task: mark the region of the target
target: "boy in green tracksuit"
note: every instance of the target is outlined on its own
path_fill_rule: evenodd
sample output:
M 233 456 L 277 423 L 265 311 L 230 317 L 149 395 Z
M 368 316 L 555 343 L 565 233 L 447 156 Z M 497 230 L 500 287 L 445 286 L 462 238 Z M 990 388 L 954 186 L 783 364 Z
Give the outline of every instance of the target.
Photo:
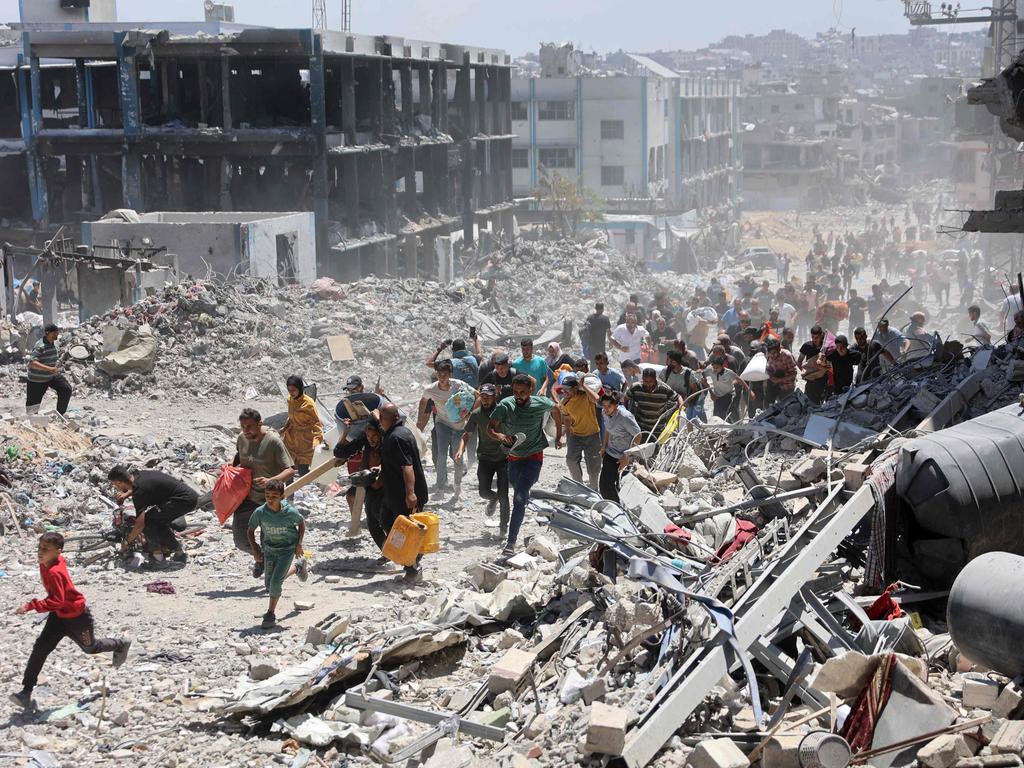
M 281 480 L 269 480 L 265 487 L 266 503 L 254 510 L 248 526 L 248 540 L 256 562 L 264 564 L 264 582 L 270 596 L 268 610 L 262 621 L 261 627 L 268 630 L 276 625 L 276 608 L 282 593 L 282 584 L 291 571 L 294 559 L 303 555 L 303 541 L 305 526 L 303 517 L 291 504 L 283 500 L 284 484 Z M 262 549 L 256 542 L 256 529 L 261 529 Z M 300 579 L 305 581 L 306 571 L 304 567 L 299 572 Z

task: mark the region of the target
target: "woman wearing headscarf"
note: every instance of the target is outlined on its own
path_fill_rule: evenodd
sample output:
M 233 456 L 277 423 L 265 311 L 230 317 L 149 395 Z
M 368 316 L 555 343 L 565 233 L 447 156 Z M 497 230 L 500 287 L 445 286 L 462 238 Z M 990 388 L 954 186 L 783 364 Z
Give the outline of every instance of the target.
M 305 475 L 309 470 L 315 448 L 325 437 L 314 399 L 305 394 L 305 386 L 301 377 L 294 375 L 285 380 L 289 394 L 288 403 L 288 419 L 280 434 L 295 464 L 298 476 Z

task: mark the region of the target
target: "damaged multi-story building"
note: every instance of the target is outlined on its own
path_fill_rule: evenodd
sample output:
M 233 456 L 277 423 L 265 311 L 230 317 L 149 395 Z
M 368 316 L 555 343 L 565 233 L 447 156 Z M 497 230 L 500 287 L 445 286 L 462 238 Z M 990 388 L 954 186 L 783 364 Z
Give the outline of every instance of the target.
M 510 234 L 513 228 L 510 59 L 501 50 L 317 29 L 273 29 L 229 22 L 223 13 L 201 22 L 118 24 L 114 0 L 70 4 L 61 0 L 25 2 L 17 41 L 0 71 L 0 151 L 7 188 L 1 214 L 8 223 L 9 239 L 17 239 L 17 228 L 37 230 L 67 225 L 72 231 L 112 209 L 127 208 L 139 212 L 261 212 L 310 211 L 314 214 L 317 273 L 343 280 L 374 274 L 434 275 L 437 251 L 454 239 L 472 243 L 481 230 Z
M 624 53 L 609 57 L 598 70 L 570 45 L 547 44 L 540 49 L 538 76 L 516 76 L 512 81 L 513 185 L 517 196 L 533 196 L 546 173 L 574 179 L 605 215 L 601 227 L 610 232 L 617 246 L 628 253 L 647 257 L 649 241 L 663 228 L 656 217 L 675 217 L 692 212 L 687 220 L 692 223 L 712 212 L 737 211 L 741 191 L 740 84 L 733 80 L 686 77 L 646 56 Z

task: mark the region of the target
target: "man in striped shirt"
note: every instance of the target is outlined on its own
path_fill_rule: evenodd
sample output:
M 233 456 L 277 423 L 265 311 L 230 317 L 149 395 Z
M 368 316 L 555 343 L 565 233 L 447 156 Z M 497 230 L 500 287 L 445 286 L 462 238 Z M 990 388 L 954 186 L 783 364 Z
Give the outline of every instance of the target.
M 633 414 L 646 440 L 650 442 L 658 438 L 661 432 L 667 424 L 671 413 L 674 409 L 683 407 L 683 398 L 665 382 L 658 379 L 655 369 L 647 368 L 643 370 L 641 381 L 631 386 L 628 392 L 629 409 Z
M 44 328 L 43 338 L 35 344 L 27 372 L 28 382 L 27 386 L 26 409 L 32 410 L 38 407 L 48 389 L 53 389 L 57 395 L 57 410 L 61 415 L 66 413 L 72 393 L 72 387 L 61 373 L 58 363 L 58 350 L 56 345 L 59 329 L 56 325 L 50 324 Z

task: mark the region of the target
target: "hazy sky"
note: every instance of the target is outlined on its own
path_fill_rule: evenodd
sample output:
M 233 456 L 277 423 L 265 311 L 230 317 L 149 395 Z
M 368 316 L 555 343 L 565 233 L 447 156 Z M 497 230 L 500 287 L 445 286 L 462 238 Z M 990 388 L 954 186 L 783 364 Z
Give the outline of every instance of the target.
M 854 26 L 859 34 L 906 31 L 909 27 L 902 15 L 902 0 L 734 0 L 730 3 L 706 0 L 353 0 L 353 30 L 368 34 L 391 34 L 413 38 L 504 48 L 515 55 L 536 49 L 540 41 L 571 41 L 584 48 L 604 52 L 621 48 L 632 51 L 701 47 L 728 34 L 761 33 L 780 27 L 808 36 L 836 25 L 846 33 Z M 309 27 L 311 0 L 235 0 L 237 21 L 284 27 Z M 194 20 L 202 17 L 202 0 L 118 0 L 121 20 L 144 21 Z M 0 21 L 18 20 L 18 0 L 0 0 Z M 341 0 L 327 0 L 330 28 L 339 29 Z

